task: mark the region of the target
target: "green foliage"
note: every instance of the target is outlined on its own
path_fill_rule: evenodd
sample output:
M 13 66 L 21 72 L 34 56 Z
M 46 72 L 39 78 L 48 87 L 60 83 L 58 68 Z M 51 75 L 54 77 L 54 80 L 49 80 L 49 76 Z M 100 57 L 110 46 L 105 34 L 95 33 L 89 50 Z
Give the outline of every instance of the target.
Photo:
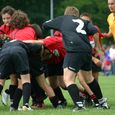
M 108 27 L 107 22 L 106 20 L 109 13 L 108 5 L 107 4 L 107 0 L 53 0 L 54 2 L 54 17 L 61 15 L 63 15 L 64 9 L 67 7 L 65 6 L 70 6 L 72 5 L 77 7 L 80 11 L 80 13 L 87 12 L 91 14 L 93 22 L 99 26 L 103 33 L 108 31 Z M 9 5 L 13 6 L 14 8 L 23 10 L 23 11 L 27 12 L 28 15 L 32 23 L 37 23 L 41 26 L 43 22 L 50 19 L 50 0 L 0 0 L 0 8 L 1 10 L 4 6 Z M 107 41 L 111 41 L 111 39 L 105 39 L 104 42 L 105 44 Z
M 56 10 L 57 8 L 55 16 L 62 15 L 63 15 L 64 10 L 66 7 L 67 6 L 76 6 L 80 11 L 80 13 L 86 12 L 90 14 L 92 18 L 94 24 L 98 25 L 100 28 L 102 32 L 108 32 L 108 28 L 107 19 L 109 12 L 110 14 L 108 7 L 107 1 L 105 0 L 64 0 L 64 1 L 59 4 L 61 5 L 56 5 Z M 105 44 L 108 44 L 109 45 L 113 43 L 113 38 L 109 38 L 111 39 L 104 39 L 101 41 Z
M 62 15 L 66 6 L 76 6 L 80 11 L 80 13 L 86 12 L 90 14 L 92 17 L 93 23 L 99 26 L 102 32 L 108 32 L 108 28 L 107 19 L 109 12 L 108 5 L 106 0 L 64 0 L 60 5 L 59 7 L 58 5 L 58 9 L 61 9 L 56 11 L 57 15 Z M 103 43 L 108 44 L 108 42 L 110 46 L 110 43 L 113 43 L 113 38 L 109 39 L 103 39 Z

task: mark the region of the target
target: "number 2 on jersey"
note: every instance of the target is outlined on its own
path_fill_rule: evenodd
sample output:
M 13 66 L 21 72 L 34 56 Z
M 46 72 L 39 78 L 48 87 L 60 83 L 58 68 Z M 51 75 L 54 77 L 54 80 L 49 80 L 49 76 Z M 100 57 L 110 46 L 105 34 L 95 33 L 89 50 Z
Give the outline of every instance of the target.
M 74 19 L 71 21 L 78 23 L 78 27 L 77 25 L 76 30 L 78 33 L 85 34 L 87 33 L 85 32 L 87 31 L 83 30 L 84 24 L 82 20 L 78 19 Z

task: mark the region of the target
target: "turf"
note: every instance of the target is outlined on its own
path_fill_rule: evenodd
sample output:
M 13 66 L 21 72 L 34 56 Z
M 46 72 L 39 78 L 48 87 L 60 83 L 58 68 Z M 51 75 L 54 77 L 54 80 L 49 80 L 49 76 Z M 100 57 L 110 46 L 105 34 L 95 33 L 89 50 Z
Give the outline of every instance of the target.
M 105 98 L 106 96 L 108 100 L 108 102 L 111 108 L 109 110 L 95 109 L 97 108 L 87 107 L 88 108 L 84 111 L 78 112 L 73 113 L 72 110 L 73 107 L 73 103 L 70 97 L 67 92 L 68 91 L 63 91 L 65 97 L 66 97 L 68 104 L 68 106 L 64 109 L 53 109 L 51 104 L 47 98 L 45 101 L 45 109 L 38 109 L 33 111 L 25 112 L 18 112 L 20 111 L 10 112 L 9 109 L 9 104 L 8 106 L 4 106 L 1 102 L 0 105 L 0 115 L 9 115 L 7 114 L 12 115 L 62 115 L 60 114 L 65 115 L 115 115 L 115 76 L 112 76 L 106 77 L 102 75 L 101 75 L 99 79 L 99 82 L 103 92 Z M 9 81 L 7 81 L 5 85 L 4 89 L 8 87 L 9 83 Z M 0 99 L 1 101 L 1 97 L 0 95 Z M 31 105 L 31 102 L 30 103 Z

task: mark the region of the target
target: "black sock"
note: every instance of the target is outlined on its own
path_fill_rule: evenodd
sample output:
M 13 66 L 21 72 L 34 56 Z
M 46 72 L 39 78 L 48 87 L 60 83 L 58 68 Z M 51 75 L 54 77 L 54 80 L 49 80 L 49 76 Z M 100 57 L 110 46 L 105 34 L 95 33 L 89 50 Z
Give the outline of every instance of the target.
M 31 93 L 31 84 L 29 83 L 24 83 L 23 86 L 22 94 L 23 96 L 23 105 L 25 105 L 29 104 L 29 101 Z
M 91 95 L 90 97 L 93 101 L 95 104 L 99 104 L 99 102 L 95 95 L 95 94 Z
M 51 103 L 52 103 L 53 107 L 56 108 L 58 106 L 59 102 L 58 98 L 55 96 L 53 97 L 51 97 L 49 98 Z
M 32 93 L 31 91 L 32 95 L 34 95 L 35 96 L 37 100 L 42 101 L 47 98 L 47 97 L 44 90 L 40 87 L 36 80 L 37 79 L 31 79 L 31 83 Z
M 9 89 L 6 89 L 5 92 L 6 93 L 10 95 Z
M 67 90 L 67 88 L 65 87 L 61 87 L 63 90 Z
M 10 99 L 11 100 L 13 100 L 14 94 L 17 87 L 16 85 L 10 85 L 9 87 Z
M 70 95 L 75 105 L 78 103 L 76 102 L 81 102 L 81 100 L 79 94 L 79 90 L 77 86 L 78 85 L 72 84 L 67 87 L 67 88 Z
M 14 109 L 18 109 L 19 103 L 21 99 L 22 95 L 22 89 L 17 88 L 15 91 L 13 99 L 13 104 L 12 102 L 11 107 L 16 108 Z
M 63 94 L 60 88 L 58 87 L 54 89 L 53 89 L 55 93 L 55 94 L 58 98 L 59 100 L 63 102 L 67 100 L 65 99 Z
M 100 87 L 97 81 L 94 79 L 93 82 L 92 82 L 89 84 L 88 85 L 95 95 L 96 95 L 97 99 L 101 99 L 103 97 L 102 94 Z
M 0 95 L 2 91 L 3 90 L 3 86 L 1 84 L 0 87 Z

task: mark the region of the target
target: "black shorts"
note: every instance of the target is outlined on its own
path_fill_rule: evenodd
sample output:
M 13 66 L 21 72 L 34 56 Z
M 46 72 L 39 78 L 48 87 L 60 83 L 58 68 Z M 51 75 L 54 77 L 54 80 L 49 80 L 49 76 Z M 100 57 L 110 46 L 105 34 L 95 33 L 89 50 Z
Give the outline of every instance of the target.
M 63 68 L 67 68 L 66 67 L 71 70 L 75 72 L 78 72 L 79 70 L 90 71 L 92 68 L 92 61 L 91 63 L 92 57 L 90 53 L 86 53 L 82 52 L 84 53 L 79 52 L 78 54 L 78 52 L 70 53 L 71 52 L 67 53 L 64 59 L 64 61 Z
M 29 56 L 30 72 L 31 76 L 33 77 L 37 77 L 42 74 L 43 74 L 44 70 L 43 72 L 43 64 L 41 60 L 40 56 Z
M 47 64 L 43 67 L 45 67 L 45 76 L 47 77 L 54 76 L 63 75 L 63 61 L 61 61 L 61 62 L 57 64 L 51 63 L 52 64 Z
M 18 46 L 16 46 L 12 47 L 14 46 L 3 49 L 2 50 L 0 54 L 0 78 L 3 79 L 4 79 L 8 76 L 13 73 L 18 74 L 28 74 L 29 72 L 29 66 L 28 57 L 26 51 L 22 48 Z

